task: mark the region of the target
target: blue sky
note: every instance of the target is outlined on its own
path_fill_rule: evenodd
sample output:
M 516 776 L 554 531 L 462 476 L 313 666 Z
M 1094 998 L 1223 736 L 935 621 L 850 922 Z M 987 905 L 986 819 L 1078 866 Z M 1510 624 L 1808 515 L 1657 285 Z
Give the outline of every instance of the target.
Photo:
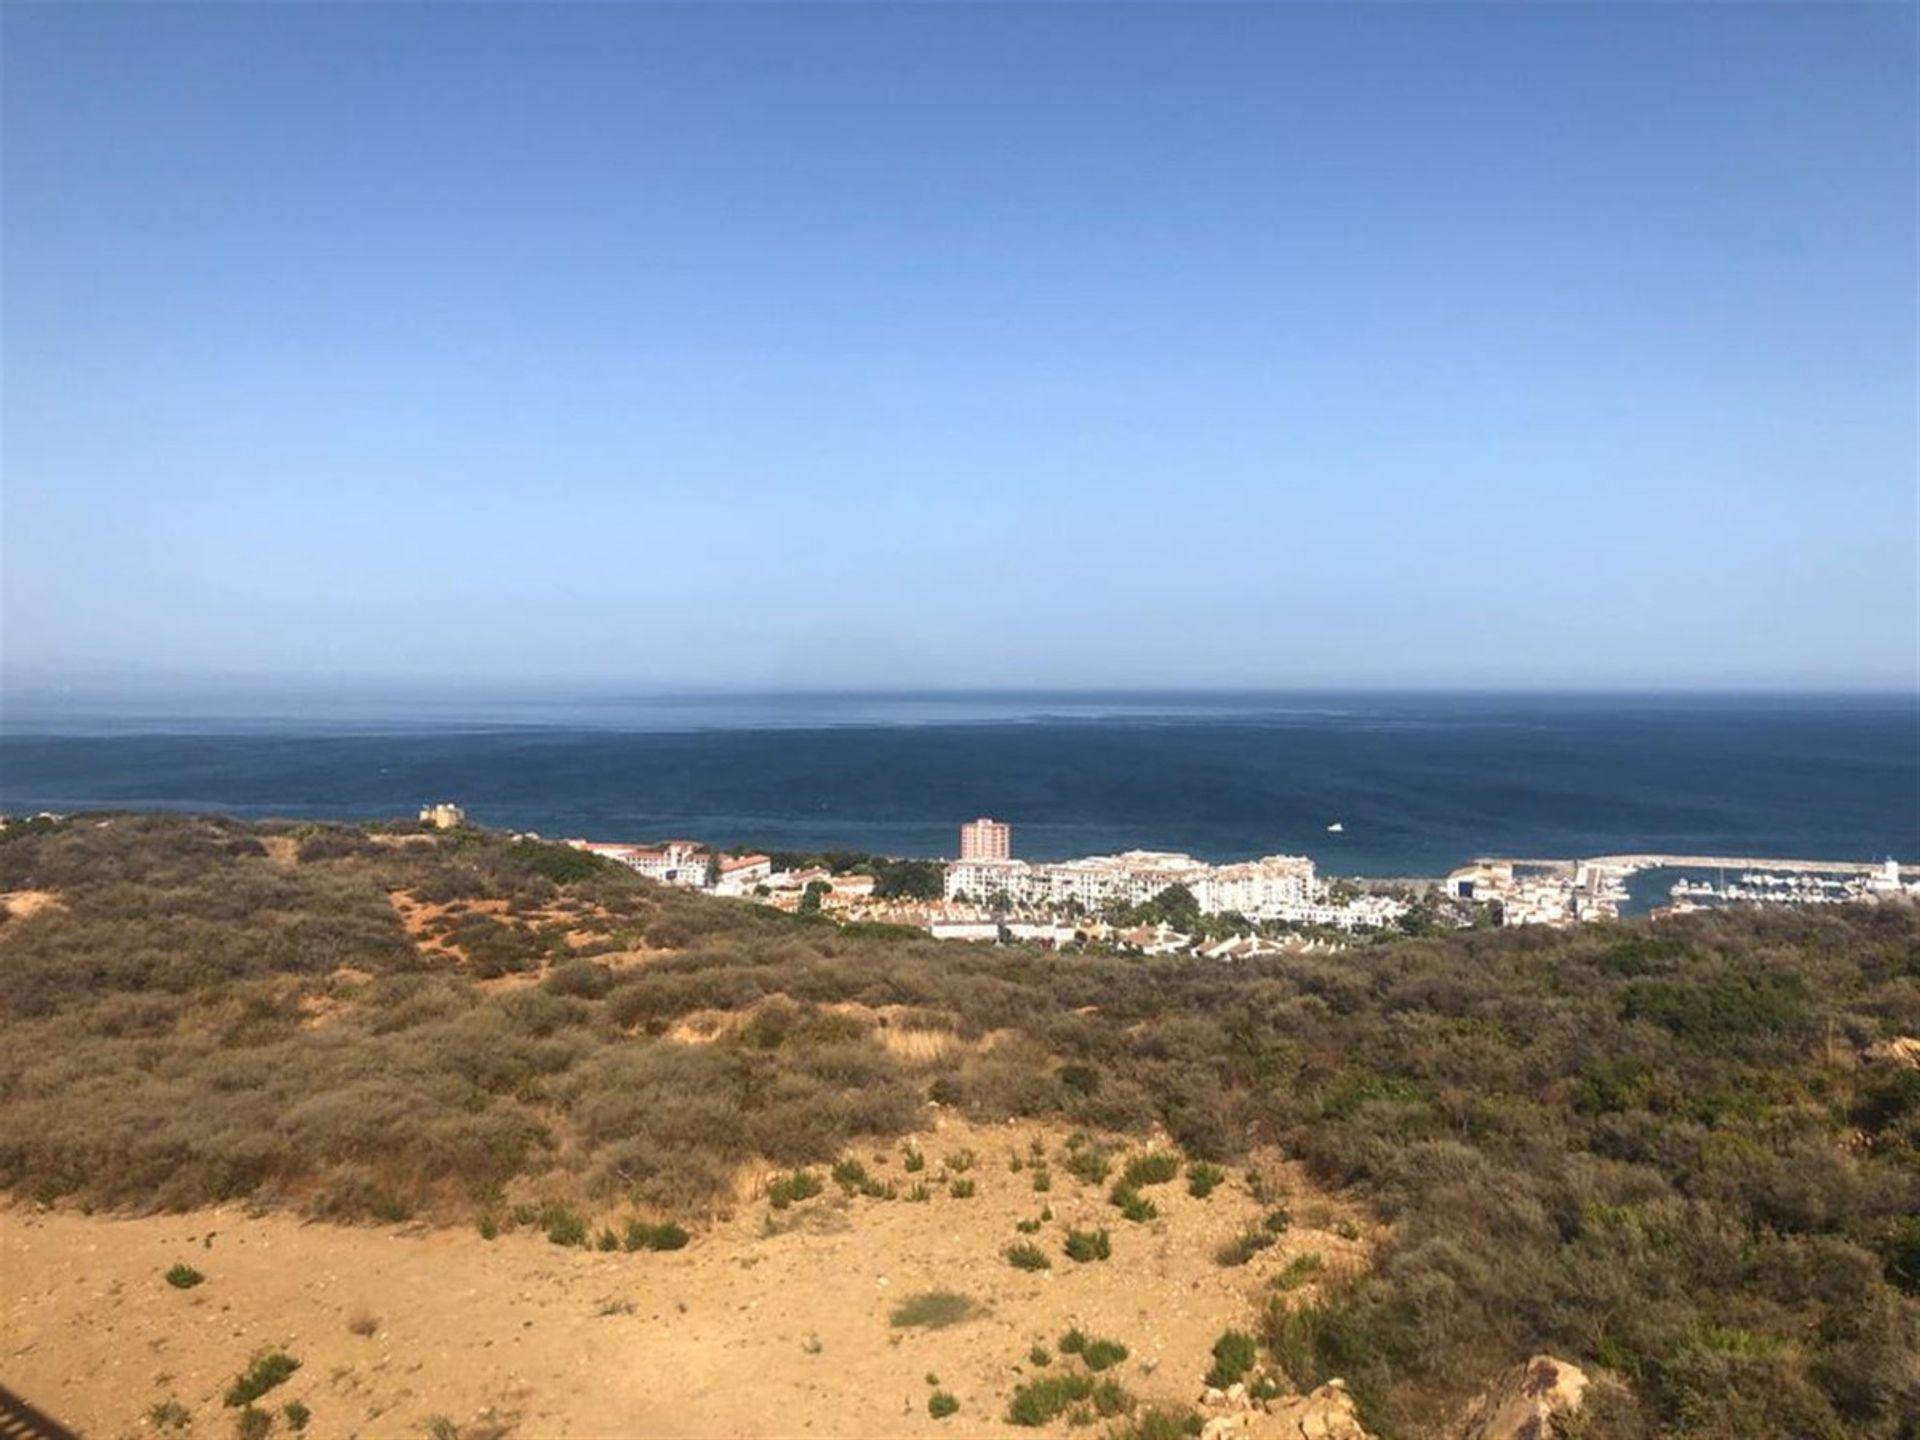
M 1915 686 L 1916 682 L 1916 29 L 1909 6 L 10 6 L 4 30 L 4 654 L 12 680 L 205 675 L 535 685 Z

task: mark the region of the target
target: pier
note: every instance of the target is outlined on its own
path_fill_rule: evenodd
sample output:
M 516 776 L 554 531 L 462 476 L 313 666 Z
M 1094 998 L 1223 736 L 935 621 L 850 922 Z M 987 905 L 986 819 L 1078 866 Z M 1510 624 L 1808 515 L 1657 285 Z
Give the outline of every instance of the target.
M 1840 875 L 1865 875 L 1881 870 L 1884 861 L 1844 861 L 1662 854 L 1627 854 L 1568 859 L 1546 859 L 1483 857 L 1474 862 L 1480 865 L 1499 865 L 1570 873 L 1582 865 L 1626 872 L 1662 868 L 1689 869 L 1733 869 L 1770 872 Z M 1899 865 L 1900 874 L 1920 878 L 1920 863 Z

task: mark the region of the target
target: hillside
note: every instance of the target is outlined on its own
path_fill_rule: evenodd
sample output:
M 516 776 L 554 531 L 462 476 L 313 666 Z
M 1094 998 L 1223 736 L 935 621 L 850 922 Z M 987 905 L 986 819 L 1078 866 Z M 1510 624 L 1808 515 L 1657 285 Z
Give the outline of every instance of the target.
M 902 1347 L 892 1284 L 955 1292 L 962 1359 L 901 1362 L 919 1372 L 960 1366 L 966 1407 L 948 1427 L 1001 1429 L 1036 1376 L 1083 1376 L 1054 1353 L 1044 1367 L 1029 1352 L 1058 1328 L 1109 1324 L 1134 1356 L 1064 1407 L 1152 1434 L 1146 1406 L 1179 1410 L 1197 1394 L 1210 1345 L 1236 1327 L 1277 1390 L 1343 1379 L 1376 1437 L 1444 1434 L 1474 1392 L 1531 1354 L 1549 1352 L 1622 1383 L 1597 1386 L 1571 1425 L 1583 1436 L 1920 1435 L 1920 1075 L 1884 1042 L 1920 1033 L 1920 919 L 1908 908 L 1718 915 L 1563 932 L 1477 933 L 1239 966 L 1061 956 L 846 930 L 656 886 L 560 848 L 483 834 L 110 816 L 0 832 L 0 1177 L 12 1275 L 84 1286 L 90 1264 L 134 1288 L 146 1268 L 191 1260 L 217 1297 L 220 1247 L 186 1248 L 210 1227 L 189 1213 L 225 1206 L 218 1229 L 352 1270 L 393 1227 L 451 1249 L 384 1310 L 430 1306 L 433 1274 L 510 1310 L 567 1257 L 613 1307 L 573 1383 L 583 1403 L 632 1385 L 605 1345 L 650 1346 L 652 1424 L 688 1433 L 746 1433 L 726 1416 L 793 1415 L 812 1394 L 806 1429 L 868 1434 L 887 1411 L 836 1400 L 834 1381 L 774 1378 L 757 1394 L 744 1368 L 732 1411 L 694 1397 L 718 1382 L 666 1344 L 676 1316 L 725 1296 L 741 1319 L 702 1319 L 704 1345 L 835 1360 L 855 1377 Z M 314 1433 L 420 1433 L 405 1405 L 468 1422 L 416 1376 L 406 1400 L 350 1427 L 312 1400 Z M 7 1298 L 9 1346 L 0 1373 L 52 1377 L 24 1288 Z M 91 1305 L 166 1330 L 156 1305 L 201 1292 L 148 1284 L 137 1300 L 94 1283 Z M 850 1276 L 876 1319 L 828 1334 Z M 274 1338 L 297 1288 L 263 1300 L 248 1335 Z M 117 1399 L 130 1420 L 169 1398 L 146 1376 Z M 1109 1232 L 1112 1258 L 1065 1255 L 1069 1230 Z M 545 1434 L 552 1395 L 518 1408 L 519 1434 Z M 1024 1272 L 1006 1258 L 1032 1244 L 1049 1266 Z

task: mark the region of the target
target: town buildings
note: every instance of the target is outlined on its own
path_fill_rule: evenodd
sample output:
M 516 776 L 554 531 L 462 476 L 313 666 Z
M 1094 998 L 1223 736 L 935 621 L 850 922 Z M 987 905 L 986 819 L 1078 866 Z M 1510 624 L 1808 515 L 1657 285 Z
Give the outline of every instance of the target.
M 1011 828 L 1008 824 L 982 817 L 962 825 L 960 831 L 960 860 L 1005 860 L 1011 856 Z
M 423 806 L 419 813 L 419 823 L 440 829 L 454 829 L 464 825 L 466 817 L 462 808 L 449 802 L 440 802 Z
M 763 854 L 734 854 L 710 851 L 696 841 L 670 840 L 654 845 L 569 840 L 571 847 L 620 863 L 655 881 L 690 889 L 709 890 L 719 895 L 744 896 L 773 879 L 771 858 Z
M 1311 859 L 1281 855 L 1219 866 L 1180 853 L 1133 851 L 1048 863 L 1009 859 L 963 859 L 947 867 L 945 897 L 989 907 L 1067 909 L 1094 916 L 1114 905 L 1139 905 L 1178 885 L 1192 894 L 1201 913 L 1237 913 L 1251 920 L 1276 920 L 1350 928 L 1390 924 L 1405 908 L 1403 903 L 1384 896 L 1363 896 L 1351 902 L 1332 903 Z

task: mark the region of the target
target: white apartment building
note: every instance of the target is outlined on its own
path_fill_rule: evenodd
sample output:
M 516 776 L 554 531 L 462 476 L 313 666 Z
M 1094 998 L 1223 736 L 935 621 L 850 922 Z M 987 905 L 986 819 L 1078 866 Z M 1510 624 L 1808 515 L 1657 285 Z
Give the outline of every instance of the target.
M 1294 913 L 1303 907 L 1317 907 L 1325 894 L 1312 861 L 1303 857 L 1277 856 L 1217 867 L 1182 853 L 1134 851 L 1044 864 L 1010 859 L 965 859 L 948 866 L 944 891 L 949 900 L 962 896 L 979 903 L 1003 892 L 1016 905 L 1063 906 L 1073 901 L 1092 914 L 1113 903 L 1140 904 L 1176 884 L 1187 887 L 1203 912 L 1236 911 L 1252 918 L 1301 918 Z
M 732 895 L 745 895 L 755 886 L 764 883 L 771 877 L 771 859 L 764 854 L 720 855 L 714 870 L 713 887 L 717 893 Z
M 710 884 L 712 855 L 696 842 L 681 840 L 668 841 L 658 846 L 643 846 L 582 841 L 569 841 L 574 847 L 626 865 L 648 878 L 686 888 L 705 889 Z

